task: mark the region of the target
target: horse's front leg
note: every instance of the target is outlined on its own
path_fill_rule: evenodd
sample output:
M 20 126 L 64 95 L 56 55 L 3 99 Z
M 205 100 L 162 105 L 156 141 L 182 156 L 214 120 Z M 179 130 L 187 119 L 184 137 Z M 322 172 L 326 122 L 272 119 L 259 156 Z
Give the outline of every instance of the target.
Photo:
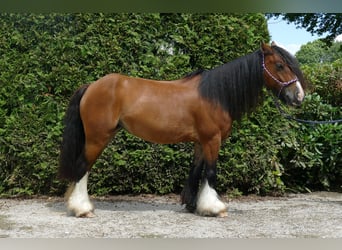
M 202 181 L 200 190 L 198 196 L 196 206 L 197 207 L 196 211 L 199 215 L 208 216 L 227 217 L 227 208 L 226 204 L 222 202 L 219 196 L 215 190 L 217 176 L 216 169 L 216 163 L 221 142 L 220 137 L 214 137 L 213 139 L 202 145 L 204 157 L 205 172 Z
M 197 209 L 196 208 L 196 213 L 203 216 L 207 216 L 226 217 L 227 215 L 227 207 L 225 203 L 221 201 L 218 194 L 215 190 L 216 178 L 216 164 L 206 164 L 205 173 L 201 185 L 196 205 Z
M 68 212 L 72 215 L 74 215 L 77 217 L 88 217 L 86 218 L 94 217 L 94 207 L 89 198 L 87 189 L 87 185 L 89 172 L 88 172 L 77 182 L 75 182 L 71 184 L 66 194 Z

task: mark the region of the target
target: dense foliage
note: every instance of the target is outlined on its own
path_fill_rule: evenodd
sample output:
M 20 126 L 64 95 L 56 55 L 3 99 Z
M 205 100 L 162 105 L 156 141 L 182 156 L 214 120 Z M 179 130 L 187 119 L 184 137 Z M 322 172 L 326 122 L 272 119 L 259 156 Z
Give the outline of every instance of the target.
M 318 190 L 342 190 L 342 123 L 328 124 L 312 126 L 293 124 L 297 127 L 300 137 L 293 135 L 292 140 L 287 140 L 284 144 L 283 156 L 287 163 L 287 168 L 285 169 L 284 178 L 288 185 L 300 190 L 309 189 Z M 328 120 L 341 119 L 342 115 L 342 61 L 341 58 L 332 63 L 309 65 L 303 65 L 303 70 L 306 74 L 308 81 L 312 84 L 311 89 L 311 94 L 307 96 L 302 108 L 296 112 L 299 117 L 310 120 Z
M 142 77 L 167 80 L 176 79 L 199 68 L 211 68 L 253 51 L 259 47 L 261 41 L 269 41 L 265 17 L 260 14 L 52 14 L 45 15 L 31 14 L 0 14 L 0 52 L 2 56 L 0 62 L 0 195 L 35 194 L 61 195 L 65 190 L 66 183 L 56 179 L 60 143 L 63 126 L 62 121 L 69 98 L 80 85 L 91 82 L 108 73 L 115 72 Z M 341 189 L 341 125 L 310 127 L 293 123 L 281 118 L 274 107 L 271 98 L 267 97 L 264 104 L 253 114 L 235 126 L 232 135 L 221 150 L 218 168 L 218 188 L 219 192 L 274 194 L 280 193 L 288 188 L 297 190 L 312 189 Z M 159 193 L 180 192 L 192 161 L 192 144 L 160 145 L 147 143 L 122 131 L 106 149 L 93 168 L 90 177 L 89 189 L 92 194 L 100 195 L 122 193 Z M 341 62 L 337 61 L 335 68 L 319 67 L 320 73 L 311 67 L 304 68 L 317 91 L 311 95 L 298 115 L 322 119 L 341 116 L 340 103 L 336 103 L 336 95 L 341 94 L 339 85 Z M 334 85 L 333 89 L 326 95 L 325 88 Z

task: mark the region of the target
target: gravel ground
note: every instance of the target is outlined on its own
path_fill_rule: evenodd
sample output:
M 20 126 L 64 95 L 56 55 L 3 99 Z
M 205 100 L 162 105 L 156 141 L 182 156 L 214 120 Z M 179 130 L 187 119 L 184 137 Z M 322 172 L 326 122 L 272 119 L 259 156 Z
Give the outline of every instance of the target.
M 290 195 L 282 198 L 249 196 L 231 200 L 225 198 L 224 201 L 228 203 L 228 217 L 224 218 L 201 217 L 187 212 L 179 203 L 179 197 L 175 195 L 157 196 L 148 195 L 132 196 L 117 196 L 102 198 L 94 198 L 96 218 L 76 218 L 67 215 L 64 201 L 60 198 L 0 199 L 0 238 L 77 238 L 81 237 L 100 238 L 342 238 L 342 193 L 319 192 L 309 194 Z

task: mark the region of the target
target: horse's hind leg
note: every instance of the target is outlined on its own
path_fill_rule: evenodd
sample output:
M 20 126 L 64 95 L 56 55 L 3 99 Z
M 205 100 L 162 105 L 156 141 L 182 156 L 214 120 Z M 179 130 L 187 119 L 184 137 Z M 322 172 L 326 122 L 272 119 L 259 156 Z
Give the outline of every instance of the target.
M 66 194 L 67 204 L 68 210 L 71 215 L 75 215 L 77 217 L 85 217 L 89 218 L 94 216 L 93 211 L 94 211 L 94 207 L 92 203 L 90 201 L 87 190 L 87 185 L 89 173 L 88 171 L 78 182 L 74 182 L 70 185 Z
M 202 150 L 200 144 L 195 144 L 194 157 L 194 161 L 192 166 L 191 167 L 189 175 L 182 192 L 181 195 L 181 202 L 182 204 L 186 204 L 186 209 L 190 212 L 195 212 L 196 210 L 197 195 L 199 187 L 199 183 L 201 178 L 204 166 L 204 162 Z
M 86 131 L 86 142 L 83 157 L 84 164 L 87 164 L 87 168 L 88 170 L 85 174 L 80 180 L 76 182 L 71 184 L 68 191 L 66 195 L 68 211 L 77 217 L 94 217 L 94 207 L 89 198 L 87 187 L 88 178 L 90 169 L 100 155 L 111 139 L 116 134 L 117 130 L 110 132 L 105 133 L 102 131 L 97 130 L 97 133 L 91 133 Z

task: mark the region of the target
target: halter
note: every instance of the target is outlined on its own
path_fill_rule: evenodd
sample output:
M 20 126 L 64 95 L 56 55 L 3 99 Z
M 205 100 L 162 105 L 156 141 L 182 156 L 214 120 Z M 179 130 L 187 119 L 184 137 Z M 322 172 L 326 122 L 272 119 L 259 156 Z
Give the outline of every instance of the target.
M 312 120 L 308 120 L 300 119 L 296 118 L 289 114 L 288 114 L 282 109 L 280 104 L 278 100 L 273 96 L 273 100 L 275 105 L 278 109 L 281 115 L 285 117 L 286 119 L 291 120 L 298 121 L 296 122 L 313 125 L 322 124 L 330 124 L 341 123 L 342 121 L 342 119 L 332 120 L 320 121 Z M 298 79 L 296 76 L 294 79 L 293 79 L 286 82 L 283 82 L 274 77 L 271 72 L 267 69 L 264 60 L 264 55 L 263 53 L 262 60 L 262 64 L 263 68 L 270 77 L 282 86 L 279 92 L 278 97 L 279 97 L 281 92 L 283 88 L 299 80 Z
M 278 98 L 280 96 L 281 92 L 283 89 L 285 87 L 297 81 L 298 81 L 297 75 L 295 78 L 285 82 L 279 80 L 274 76 L 272 74 L 266 67 L 265 62 L 265 57 L 263 53 L 262 54 L 262 66 L 266 73 L 275 81 L 282 86 L 278 94 Z

